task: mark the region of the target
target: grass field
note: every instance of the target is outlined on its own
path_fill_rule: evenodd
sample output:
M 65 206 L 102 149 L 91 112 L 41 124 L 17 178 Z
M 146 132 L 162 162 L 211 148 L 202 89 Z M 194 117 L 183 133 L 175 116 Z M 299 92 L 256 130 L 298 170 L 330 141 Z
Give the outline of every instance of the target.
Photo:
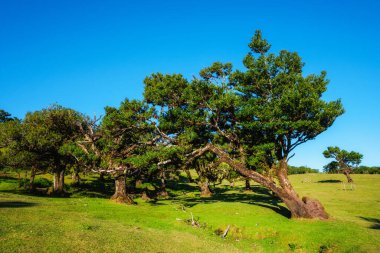
M 344 175 L 312 174 L 290 176 L 292 182 L 299 193 L 319 199 L 332 217 L 329 221 L 307 220 L 289 220 L 287 210 L 263 188 L 253 184 L 254 192 L 243 192 L 241 187 L 231 188 L 227 186 L 217 187 L 215 196 L 211 198 L 200 198 L 195 184 L 184 184 L 172 185 L 171 199 L 147 202 L 137 198 L 138 205 L 130 206 L 113 203 L 95 189 L 91 189 L 90 180 L 84 183 L 81 189 L 69 188 L 73 195 L 69 198 L 38 197 L 25 194 L 17 188 L 17 179 L 10 177 L 0 178 L 0 252 L 230 252 L 380 252 L 380 175 L 353 175 L 356 184 L 353 190 L 340 182 L 345 180 Z M 193 227 L 186 222 L 192 215 L 203 225 L 199 228 Z M 230 229 L 226 238 L 222 239 L 218 234 L 229 225 Z M 108 192 L 105 185 L 103 191 Z

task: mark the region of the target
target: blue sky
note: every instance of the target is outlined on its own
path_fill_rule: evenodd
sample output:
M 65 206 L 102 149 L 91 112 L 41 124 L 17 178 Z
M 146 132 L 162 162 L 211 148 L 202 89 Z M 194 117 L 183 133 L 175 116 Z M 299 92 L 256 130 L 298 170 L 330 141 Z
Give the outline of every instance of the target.
M 348 150 L 354 150 L 364 154 L 363 164 L 371 166 L 380 165 L 380 86 L 378 76 L 380 72 L 380 4 L 375 1 L 207 1 L 46 1 L 33 0 L 25 1 L 0 1 L 0 107 L 20 118 L 27 112 L 41 109 L 55 102 L 90 115 L 101 115 L 105 105 L 116 106 L 126 97 L 142 99 L 144 77 L 154 72 L 181 73 L 188 77 L 197 74 L 199 70 L 215 61 L 232 62 L 236 68 L 242 68 L 241 60 L 248 51 L 247 45 L 255 29 L 260 29 L 272 45 L 272 52 L 284 49 L 298 52 L 306 64 L 304 73 L 317 73 L 326 69 L 330 82 L 329 88 L 324 96 L 325 100 L 342 99 L 346 113 L 338 119 L 332 127 L 313 140 L 298 147 L 290 163 L 297 166 L 304 165 L 320 169 L 327 163 L 321 152 L 328 146 L 335 145 Z

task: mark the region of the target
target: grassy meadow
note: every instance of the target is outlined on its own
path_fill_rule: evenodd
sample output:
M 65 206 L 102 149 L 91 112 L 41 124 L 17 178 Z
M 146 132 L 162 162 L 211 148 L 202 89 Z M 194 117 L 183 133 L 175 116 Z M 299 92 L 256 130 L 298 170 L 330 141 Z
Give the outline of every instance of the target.
M 198 189 L 195 184 L 185 183 L 169 184 L 170 199 L 146 202 L 136 196 L 137 205 L 131 206 L 113 203 L 108 198 L 112 191 L 112 181 L 102 184 L 96 178 L 87 176 L 81 185 L 77 187 L 71 186 L 67 177 L 68 191 L 73 194 L 68 198 L 57 198 L 42 196 L 34 196 L 24 193 L 18 186 L 17 178 L 9 175 L 0 177 L 0 252 L 219 252 L 354 252 L 380 252 L 380 175 L 352 175 L 355 182 L 354 189 L 344 183 L 346 178 L 342 175 L 322 174 L 304 174 L 289 176 L 299 194 L 319 199 L 324 205 L 331 217 L 329 221 L 289 219 L 289 211 L 263 188 L 253 183 L 253 192 L 243 192 L 243 182 L 232 188 L 228 184 L 218 186 L 212 198 L 200 198 Z M 201 227 L 192 227 L 189 223 L 192 214 Z M 220 236 L 229 224 L 230 228 L 225 239 Z

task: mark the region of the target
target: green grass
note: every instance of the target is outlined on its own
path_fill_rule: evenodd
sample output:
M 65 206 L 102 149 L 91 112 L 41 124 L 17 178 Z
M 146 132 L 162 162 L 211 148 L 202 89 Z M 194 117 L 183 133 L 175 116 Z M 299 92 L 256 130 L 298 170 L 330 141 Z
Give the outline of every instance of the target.
M 338 181 L 345 181 L 344 175 L 304 174 L 289 177 L 300 194 L 319 199 L 332 217 L 329 221 L 305 220 L 293 220 L 286 217 L 288 213 L 281 203 L 269 196 L 264 188 L 254 185 L 254 193 L 243 192 L 242 187 L 230 188 L 224 185 L 218 188 L 213 198 L 199 198 L 198 192 L 189 190 L 196 189 L 195 184 L 178 184 L 172 192 L 172 198 L 149 203 L 136 198 L 138 205 L 130 206 L 114 203 L 106 198 L 112 185 L 105 185 L 102 193 L 97 192 L 95 188 L 91 188 L 91 180 L 87 181 L 81 191 L 71 186 L 69 190 L 75 193 L 69 198 L 60 198 L 40 197 L 28 195 L 17 189 L 17 180 L 10 178 L 0 178 L 0 252 L 356 252 L 380 252 L 380 175 L 352 175 L 357 187 L 353 190 L 344 190 L 344 185 Z M 204 226 L 195 228 L 185 222 L 192 214 Z M 218 234 L 228 226 L 232 226 L 226 239 L 222 239 Z

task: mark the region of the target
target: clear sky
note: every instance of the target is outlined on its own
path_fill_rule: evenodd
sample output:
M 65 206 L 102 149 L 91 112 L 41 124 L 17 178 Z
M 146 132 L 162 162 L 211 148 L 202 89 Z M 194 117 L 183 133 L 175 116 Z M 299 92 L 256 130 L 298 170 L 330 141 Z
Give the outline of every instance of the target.
M 290 164 L 299 166 L 303 164 L 320 170 L 327 162 L 321 153 L 328 145 L 336 145 L 348 150 L 354 150 L 364 154 L 363 165 L 375 166 L 380 164 L 380 2 L 367 0 L 353 1 L 243 1 L 239 0 L 229 1 L 110 1 L 28 0 L 2 0 L 0 4 L 0 108 L 22 119 L 26 112 L 42 109 L 55 102 L 90 115 L 101 115 L 105 105 L 116 106 L 126 97 L 142 99 L 144 77 L 154 72 L 181 73 L 188 77 L 197 74 L 199 70 L 215 61 L 232 62 L 237 69 L 242 67 L 241 60 L 248 51 L 247 45 L 255 29 L 260 29 L 272 45 L 272 52 L 285 49 L 298 52 L 306 64 L 304 73 L 317 73 L 326 69 L 330 83 L 325 100 L 342 99 L 346 113 L 338 119 L 332 127 L 313 140 L 298 147 Z

